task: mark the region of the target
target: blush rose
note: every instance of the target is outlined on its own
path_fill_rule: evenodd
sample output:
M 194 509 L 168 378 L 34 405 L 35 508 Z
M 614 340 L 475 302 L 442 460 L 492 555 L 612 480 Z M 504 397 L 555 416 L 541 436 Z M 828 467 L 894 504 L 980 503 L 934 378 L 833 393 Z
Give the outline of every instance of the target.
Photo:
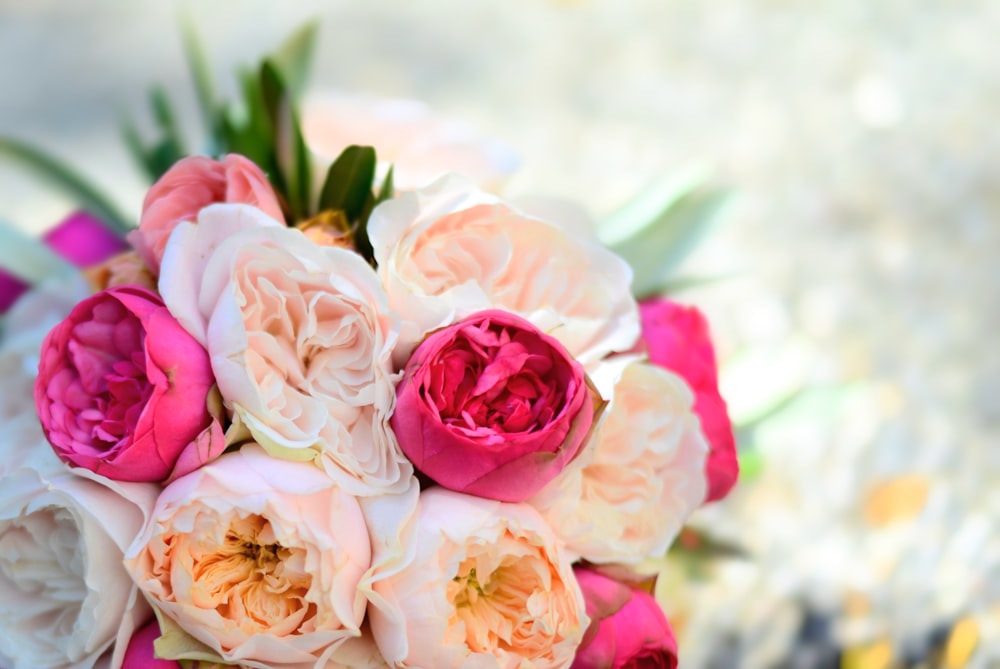
M 706 469 L 708 484 L 707 502 L 719 500 L 725 497 L 736 483 L 739 472 L 734 433 L 725 402 L 718 389 L 718 372 L 714 348 L 710 336 L 707 320 L 697 308 L 678 304 L 666 299 L 652 299 L 639 304 L 642 329 L 640 349 L 648 353 L 650 362 L 677 373 L 690 385 L 696 395 L 694 408 L 710 446 Z
M 209 360 L 203 348 L 181 328 L 155 293 L 143 288 L 127 286 L 109 289 L 83 300 L 50 332 L 43 343 L 34 396 L 40 422 L 56 454 L 70 465 L 85 468 L 115 480 L 162 481 L 172 474 L 180 459 L 188 470 L 217 455 L 223 446 L 221 435 L 208 410 L 207 397 L 214 383 Z
M 237 154 L 229 154 L 219 161 L 200 156 L 186 157 L 174 164 L 150 189 L 145 197 L 138 229 L 129 234 L 128 239 L 136 249 L 154 275 L 158 275 L 166 243 L 172 231 L 179 222 L 196 220 L 199 211 L 210 204 L 224 202 L 250 204 L 260 209 L 273 218 L 283 220 L 282 209 L 272 187 L 259 167 L 248 159 Z
M 580 452 L 593 422 L 595 407 L 582 365 L 572 359 L 561 344 L 515 314 L 490 309 L 430 335 L 411 356 L 397 390 L 397 406 L 391 422 L 402 449 L 419 470 L 448 489 L 513 503 L 527 499 L 553 478 Z

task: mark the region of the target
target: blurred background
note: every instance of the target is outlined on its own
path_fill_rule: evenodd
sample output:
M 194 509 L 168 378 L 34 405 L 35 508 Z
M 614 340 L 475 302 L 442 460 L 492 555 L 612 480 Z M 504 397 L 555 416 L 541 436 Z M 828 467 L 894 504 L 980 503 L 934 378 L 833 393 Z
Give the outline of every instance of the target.
M 219 89 L 233 93 L 235 68 L 252 64 L 310 18 L 321 22 L 311 87 L 426 101 L 436 113 L 470 122 L 520 155 L 520 168 L 504 185 L 505 194 L 551 194 L 576 200 L 600 219 L 662 176 L 698 169 L 733 194 L 711 233 L 685 262 L 681 276 L 715 279 L 675 294 L 701 307 L 710 318 L 724 368 L 723 383 L 747 458 L 742 483 L 728 500 L 699 512 L 693 523 L 742 553 L 705 559 L 696 575 L 680 568 L 666 589 L 685 668 L 790 668 L 1000 667 L 1000 348 L 1000 129 L 999 3 L 984 0 L 908 2 L 901 0 L 548 0 L 391 2 L 216 0 L 212 2 L 0 0 L 0 134 L 36 143 L 78 168 L 137 217 L 145 185 L 127 155 L 118 126 L 123 117 L 148 119 L 148 88 L 161 83 L 178 103 L 182 129 L 197 140 L 197 113 L 177 21 L 183 11 L 194 20 Z M 73 203 L 9 164 L 0 163 L 0 219 L 37 232 L 57 223 Z

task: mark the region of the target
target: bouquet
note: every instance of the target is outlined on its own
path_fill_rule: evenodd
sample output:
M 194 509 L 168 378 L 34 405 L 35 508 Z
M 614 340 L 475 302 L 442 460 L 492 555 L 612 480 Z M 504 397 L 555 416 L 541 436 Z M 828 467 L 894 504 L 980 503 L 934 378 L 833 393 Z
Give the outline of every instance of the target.
M 655 567 L 698 506 L 725 496 L 737 478 L 736 452 L 704 317 L 697 310 L 654 295 L 635 269 L 622 255 L 667 254 L 671 249 L 620 231 L 613 251 L 575 208 L 548 201 L 506 199 L 467 176 L 412 177 L 431 163 L 400 155 L 392 166 L 369 145 L 349 144 L 331 161 L 324 159 L 298 113 L 298 61 L 278 55 L 244 78 L 241 115 L 208 103 L 213 155 L 185 155 L 173 135 L 146 148 L 132 132 L 132 145 L 155 180 L 126 234 L 127 218 L 104 209 L 75 215 L 45 238 L 50 248 L 77 268 L 37 282 L 26 272 L 5 272 L 4 296 L 24 292 L 5 316 L 0 362 L 5 384 L 0 469 L 0 667 L 194 667 L 314 668 L 353 667 L 676 667 L 678 651 L 672 628 L 652 593 Z

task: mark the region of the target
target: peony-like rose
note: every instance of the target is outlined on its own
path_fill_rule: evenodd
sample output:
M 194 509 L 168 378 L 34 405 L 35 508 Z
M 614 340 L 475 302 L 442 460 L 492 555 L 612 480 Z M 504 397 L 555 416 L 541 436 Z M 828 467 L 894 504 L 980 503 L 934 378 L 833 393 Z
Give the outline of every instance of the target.
M 467 124 L 436 115 L 421 101 L 396 99 L 382 100 L 328 91 L 307 96 L 302 107 L 302 128 L 308 147 L 328 164 L 351 144 L 374 146 L 379 159 L 379 173 L 383 176 L 391 165 L 396 188 L 413 189 L 447 172 L 456 172 L 467 176 L 485 187 L 497 187 L 515 169 L 518 160 L 511 150 L 497 141 L 483 137 Z
M 594 383 L 610 400 L 602 422 L 596 429 L 585 452 L 528 503 L 538 509 L 573 553 L 591 562 L 636 564 L 645 558 L 663 556 L 687 518 L 704 500 L 706 485 L 703 473 L 707 446 L 692 409 L 693 395 L 682 379 L 675 374 L 630 357 L 621 356 L 604 363 L 593 373 Z
M 575 358 L 588 365 L 612 351 L 630 350 L 639 334 L 638 311 L 630 292 L 631 270 L 627 263 L 600 244 L 592 235 L 532 217 L 457 177 L 449 176 L 380 204 L 369 218 L 368 231 L 381 277 L 392 306 L 400 312 L 404 322 L 396 363 L 401 364 L 426 333 L 456 322 L 484 309 L 497 308 L 517 313 L 561 341 Z
M 155 293 L 141 287 L 125 286 L 109 289 L 80 302 L 43 342 L 34 399 L 43 429 L 59 458 L 74 466 L 83 467 L 115 480 L 160 481 L 188 470 L 217 455 L 224 446 L 206 404 L 214 381 L 205 349 L 182 329 Z
M 376 642 L 390 666 L 444 669 L 455 667 L 500 668 L 531 667 L 542 669 L 568 666 L 588 624 L 582 596 L 567 557 L 546 523 L 531 507 L 478 498 L 435 487 L 421 494 L 419 511 L 414 523 L 415 554 L 408 566 L 374 583 L 378 604 L 369 607 L 369 619 Z
M 264 669 L 282 668 L 321 669 L 345 640 L 359 635 L 366 601 L 358 586 L 370 564 L 371 550 L 365 520 L 358 500 L 341 489 L 323 471 L 307 463 L 275 459 L 252 443 L 170 483 L 161 493 L 149 523 L 127 553 L 125 564 L 138 586 L 155 607 L 219 661 Z
M 188 156 L 175 163 L 150 189 L 145 197 L 138 229 L 128 234 L 128 239 L 139 253 L 153 274 L 158 276 L 165 246 L 172 231 L 180 221 L 196 221 L 199 210 L 211 204 L 223 202 L 248 204 L 257 207 L 273 218 L 283 220 L 282 209 L 273 189 L 262 170 L 250 160 L 237 154 L 230 154 L 218 161 L 202 156 Z
M 280 225 L 255 208 L 242 205 L 214 205 L 200 211 L 198 224 L 181 223 L 166 248 L 159 287 L 171 312 L 207 348 L 221 394 L 236 423 L 274 456 L 300 460 L 317 459 L 351 494 L 378 494 L 406 489 L 413 468 L 401 452 L 388 423 L 396 399 L 391 354 L 398 332 L 398 322 L 372 268 L 356 253 L 340 248 L 316 246 L 297 230 Z
M 722 499 L 729 493 L 738 479 L 739 467 L 733 430 L 725 402 L 718 390 L 718 373 L 714 348 L 711 341 L 707 320 L 696 307 L 681 305 L 666 299 L 651 299 L 640 304 L 642 335 L 638 349 L 647 352 L 651 362 L 679 374 L 695 391 L 695 409 L 710 446 L 706 470 L 708 481 L 708 492 L 706 502 Z
M 8 669 L 88 669 L 94 666 L 116 666 L 134 627 L 145 622 L 151 614 L 122 564 L 124 550 L 139 532 L 155 500 L 157 488 L 154 484 L 112 482 L 86 472 L 71 473 L 57 460 L 38 429 L 21 429 L 13 422 L 4 424 L 0 437 L 3 460 L 6 465 L 0 487 L 0 663 Z
M 589 569 L 577 567 L 574 571 L 585 600 L 587 613 L 592 620 L 571 669 L 677 669 L 677 644 L 672 630 L 663 612 L 652 595 Z
M 539 331 L 531 323 L 509 312 L 489 309 L 429 335 L 410 358 L 397 389 L 397 406 L 391 421 L 401 447 L 417 469 L 441 485 L 460 492 L 510 502 L 526 500 L 560 472 L 581 450 L 594 419 L 595 403 L 583 369 L 557 340 Z

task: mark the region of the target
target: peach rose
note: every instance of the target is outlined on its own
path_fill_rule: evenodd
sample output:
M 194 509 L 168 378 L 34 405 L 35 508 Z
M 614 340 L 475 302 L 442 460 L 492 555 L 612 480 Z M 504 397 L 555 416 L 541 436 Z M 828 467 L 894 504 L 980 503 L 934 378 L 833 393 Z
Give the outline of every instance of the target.
M 708 447 L 693 409 L 694 395 L 682 379 L 673 373 L 624 355 L 602 364 L 591 377 L 604 395 L 612 398 L 604 417 L 583 454 L 528 502 L 538 509 L 573 553 L 595 563 L 620 562 L 634 564 L 645 558 L 664 554 L 690 513 L 703 502 L 706 492 L 704 466 Z
M 382 203 L 373 212 L 367 226 L 382 280 L 392 305 L 405 321 L 396 363 L 402 363 L 426 333 L 458 321 L 480 310 L 498 308 L 517 313 L 560 341 L 583 365 L 600 359 L 610 352 L 630 349 L 639 334 L 638 308 L 630 292 L 631 270 L 626 262 L 601 245 L 595 237 L 526 215 L 456 176 L 442 178 L 426 187 Z
M 390 666 L 444 669 L 455 667 L 502 668 L 527 667 L 543 668 L 568 667 L 588 625 L 582 595 L 567 557 L 545 522 L 531 507 L 478 498 L 435 487 L 422 493 L 414 528 L 415 554 L 407 566 L 373 583 L 379 605 L 369 606 L 369 619 L 376 642 Z
M 257 209 L 243 205 L 215 205 L 202 210 L 197 223 L 180 223 L 166 247 L 159 286 L 170 311 L 208 349 L 218 386 L 233 420 L 274 456 L 300 460 L 317 459 L 352 495 L 404 490 L 413 471 L 387 424 L 396 400 L 391 355 L 399 325 L 374 272 L 358 255 L 345 249 L 315 246 L 300 231 L 278 225 Z
M 275 459 L 252 443 L 176 480 L 164 489 L 143 532 L 127 552 L 125 564 L 141 591 L 165 615 L 222 661 L 261 669 L 284 668 L 321 668 L 345 640 L 360 635 L 366 600 L 357 587 L 370 564 L 371 550 L 365 520 L 358 500 L 338 487 L 324 472 L 308 464 Z
M 128 240 L 140 254 L 152 273 L 158 276 L 165 246 L 172 230 L 182 221 L 194 221 L 202 207 L 221 202 L 243 203 L 255 206 L 273 218 L 283 220 L 282 210 L 274 191 L 261 169 L 247 158 L 236 154 L 229 154 L 219 161 L 201 156 L 189 156 L 175 163 L 150 189 L 145 197 L 138 229 L 128 234 Z

